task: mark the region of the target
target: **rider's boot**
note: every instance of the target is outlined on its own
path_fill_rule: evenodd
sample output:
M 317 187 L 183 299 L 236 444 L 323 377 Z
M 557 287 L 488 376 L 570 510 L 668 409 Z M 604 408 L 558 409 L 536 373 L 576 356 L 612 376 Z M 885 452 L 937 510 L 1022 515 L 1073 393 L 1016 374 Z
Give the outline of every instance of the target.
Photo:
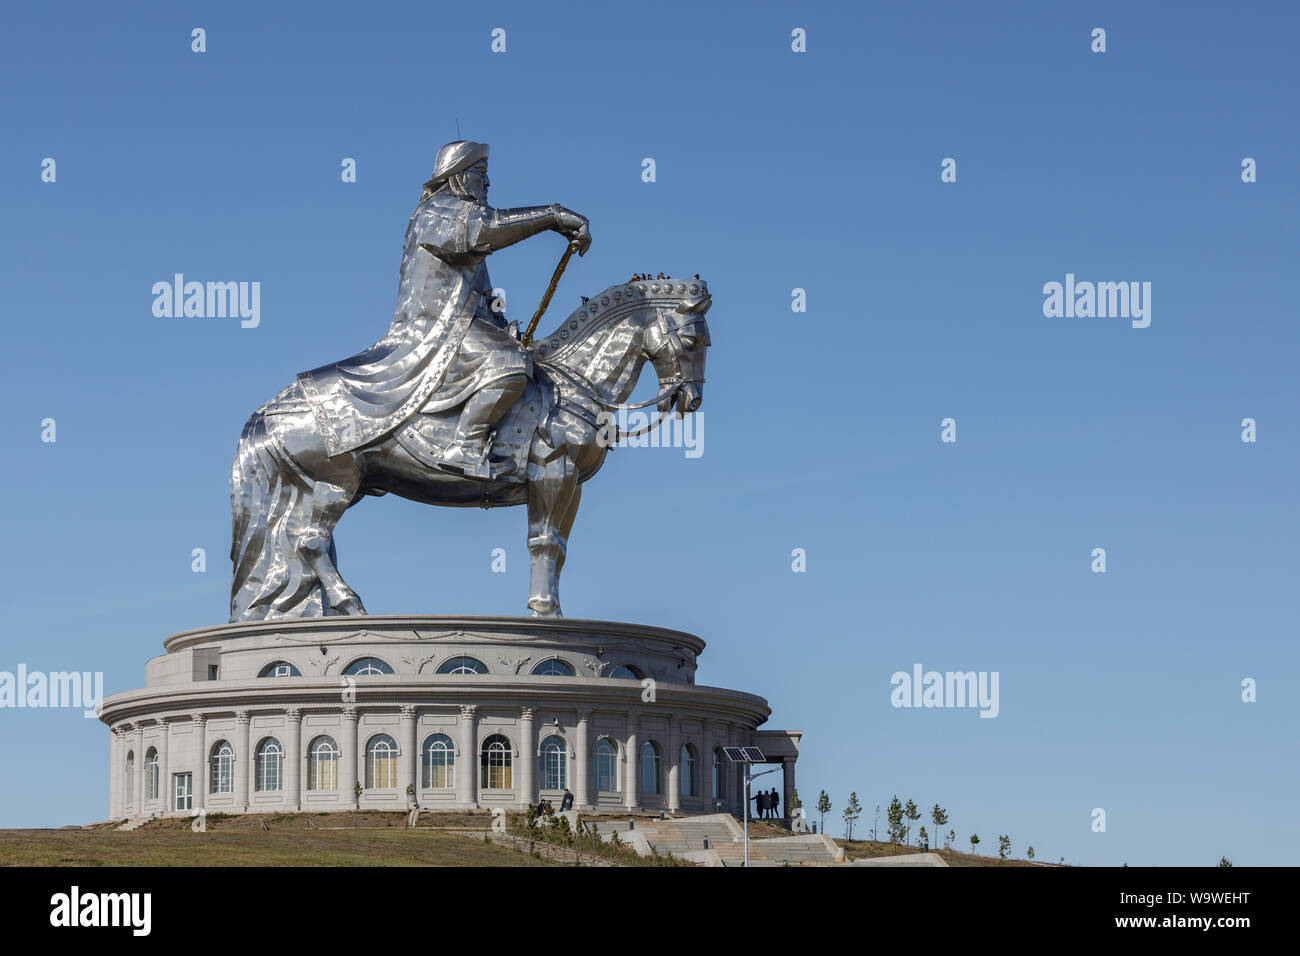
M 509 376 L 478 392 L 467 402 L 459 421 L 453 444 L 446 452 L 438 467 L 449 472 L 482 481 L 519 481 L 513 458 L 489 457 L 487 442 L 491 429 L 510 408 L 525 388 L 527 380 L 523 374 Z

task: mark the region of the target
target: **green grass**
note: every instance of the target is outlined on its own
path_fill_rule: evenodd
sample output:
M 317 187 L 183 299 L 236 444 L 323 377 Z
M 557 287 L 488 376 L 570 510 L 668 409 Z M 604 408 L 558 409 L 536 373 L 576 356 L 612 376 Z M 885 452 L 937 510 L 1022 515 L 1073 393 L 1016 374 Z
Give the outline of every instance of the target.
M 0 865 L 37 866 L 539 866 L 551 864 L 509 849 L 483 843 L 481 839 L 422 829 L 252 830 L 233 829 L 194 833 L 186 829 L 145 827 L 129 833 L 106 830 L 0 830 Z

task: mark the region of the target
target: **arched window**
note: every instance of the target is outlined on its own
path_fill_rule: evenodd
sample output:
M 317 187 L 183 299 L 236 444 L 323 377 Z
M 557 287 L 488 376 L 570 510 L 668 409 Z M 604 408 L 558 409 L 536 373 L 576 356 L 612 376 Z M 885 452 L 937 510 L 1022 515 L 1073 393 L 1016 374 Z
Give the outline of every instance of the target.
M 331 736 L 320 736 L 313 741 L 309 750 L 308 790 L 335 790 L 338 786 L 338 767 L 340 752 L 337 744 Z
M 712 796 L 715 800 L 722 797 L 723 785 L 723 777 L 724 755 L 720 749 L 716 748 L 713 752 L 712 767 Z
M 300 671 L 292 664 L 286 661 L 275 661 L 265 666 L 258 674 L 258 678 L 291 677 L 296 677 L 301 676 Z
M 624 664 L 617 667 L 609 676 L 614 679 L 621 679 L 640 680 L 644 677 L 639 670 L 628 665 Z
M 423 750 L 422 786 L 427 789 L 454 789 L 454 747 L 450 738 L 444 734 L 435 734 L 426 739 Z
M 565 661 L 553 658 L 542 661 L 532 669 L 531 674 L 535 676 L 560 676 L 571 677 L 575 676 L 574 668 Z
M 563 739 L 555 735 L 550 735 L 542 742 L 540 750 L 540 789 L 561 790 L 567 788 L 567 749 Z
M 364 657 L 353 662 L 343 671 L 344 675 L 356 676 L 390 674 L 394 673 L 392 667 L 382 660 L 374 657 Z
M 210 793 L 233 793 L 234 756 L 233 747 L 228 741 L 220 740 L 215 743 L 210 752 Z
M 159 796 L 159 763 L 157 750 L 151 746 L 146 752 L 145 759 L 145 800 L 156 800 Z
M 696 782 L 697 776 L 697 766 L 695 750 L 691 744 L 684 744 L 681 748 L 680 757 L 679 788 L 681 796 L 695 796 L 697 791 Z
M 640 756 L 640 771 L 639 788 L 640 792 L 650 794 L 661 794 L 660 779 L 660 757 L 657 745 L 647 740 L 641 747 Z
M 262 792 L 282 791 L 283 787 L 282 782 L 283 751 L 278 739 L 269 736 L 261 742 L 256 751 L 255 778 L 255 791 Z
M 596 762 L 596 786 L 598 792 L 616 792 L 620 791 L 618 768 L 618 751 L 613 742 L 608 738 L 602 737 L 597 741 L 595 750 Z
M 476 659 L 465 656 L 451 657 L 442 663 L 437 669 L 436 674 L 484 674 L 488 673 L 486 666 Z
M 366 749 L 366 778 L 365 785 L 367 789 L 394 789 L 397 785 L 398 749 L 392 737 L 385 734 L 378 734 L 370 739 Z
M 510 789 L 512 785 L 512 755 L 509 741 L 500 734 L 488 737 L 484 742 L 481 754 L 481 786 L 485 789 Z

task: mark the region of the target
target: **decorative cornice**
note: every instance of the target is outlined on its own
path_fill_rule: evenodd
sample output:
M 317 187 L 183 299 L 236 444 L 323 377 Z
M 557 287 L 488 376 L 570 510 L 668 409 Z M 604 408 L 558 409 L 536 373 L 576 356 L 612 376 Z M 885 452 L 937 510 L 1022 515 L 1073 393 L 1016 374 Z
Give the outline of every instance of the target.
M 543 618 L 496 616 L 370 615 L 363 618 L 339 616 L 221 624 L 174 634 L 163 642 L 168 653 L 195 644 L 209 644 L 253 637 L 283 643 L 327 645 L 341 641 L 375 640 L 412 641 L 444 641 L 469 640 L 496 643 L 513 641 L 590 642 L 611 650 L 616 646 L 637 646 L 627 642 L 645 642 L 640 646 L 660 650 L 677 645 L 695 655 L 705 647 L 701 638 L 684 632 L 647 625 L 569 618 Z
M 516 714 L 525 703 L 542 709 L 571 712 L 580 706 L 602 714 L 625 715 L 630 708 L 647 713 L 675 713 L 689 717 L 711 716 L 724 728 L 729 721 L 737 734 L 769 720 L 772 711 L 762 696 L 725 688 L 664 682 L 657 686 L 657 706 L 648 708 L 640 699 L 641 688 L 633 681 L 543 678 L 507 675 L 447 676 L 401 674 L 370 678 L 365 690 L 365 711 L 387 710 L 392 713 L 405 703 L 425 710 L 455 715 L 467 701 L 492 714 L 502 709 Z M 289 681 L 245 678 L 128 690 L 106 697 L 99 719 L 109 727 L 169 714 L 177 721 L 230 713 L 242 708 L 257 713 L 282 713 L 288 707 L 302 708 L 305 714 L 338 715 L 341 705 L 337 678 L 305 677 Z

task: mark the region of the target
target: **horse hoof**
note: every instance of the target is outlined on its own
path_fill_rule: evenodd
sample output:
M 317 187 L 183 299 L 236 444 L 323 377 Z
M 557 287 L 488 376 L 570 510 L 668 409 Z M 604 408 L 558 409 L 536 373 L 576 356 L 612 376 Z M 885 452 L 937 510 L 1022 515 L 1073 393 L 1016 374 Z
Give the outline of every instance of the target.
M 347 616 L 364 615 L 367 613 L 364 608 L 359 599 L 349 599 L 336 606 L 335 611 L 337 614 Z
M 561 618 L 562 616 L 559 604 L 557 603 L 542 601 L 529 601 L 529 607 L 532 612 L 533 617 L 546 618 Z

